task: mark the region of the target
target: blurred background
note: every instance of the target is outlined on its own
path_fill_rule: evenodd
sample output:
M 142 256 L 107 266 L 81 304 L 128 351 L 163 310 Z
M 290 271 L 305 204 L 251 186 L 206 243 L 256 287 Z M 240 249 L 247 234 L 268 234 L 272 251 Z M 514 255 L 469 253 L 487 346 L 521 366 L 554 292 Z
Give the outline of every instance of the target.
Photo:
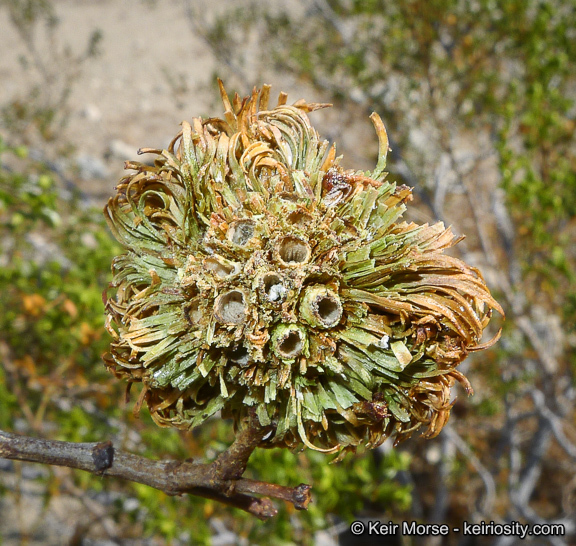
M 375 110 L 383 117 L 391 142 L 389 179 L 414 187 L 415 200 L 406 217 L 419 223 L 442 221 L 467 238 L 452 252 L 481 269 L 491 290 L 507 311 L 499 344 L 460 365 L 476 391 L 470 398 L 458 387 L 451 421 L 438 438 L 427 441 L 415 437 L 395 448 L 389 443 L 331 466 L 322 453 L 258 450 L 250 461 L 248 476 L 288 485 L 313 484 L 313 502 L 306 513 L 281 505 L 279 517 L 265 523 L 207 500 L 190 497 L 173 498 L 141 485 L 99 478 L 67 469 L 0 461 L 0 545 L 126 545 L 374 544 L 351 536 L 347 530 L 353 519 L 460 524 L 467 522 L 563 523 L 566 536 L 528 537 L 522 544 L 576 544 L 576 353 L 576 0 L 332 0 L 255 2 L 224 0 L 0 0 L 0 429 L 34 436 L 74 441 L 113 440 L 116 446 L 150 457 L 212 459 L 232 441 L 230 425 L 217 419 L 190 433 L 156 428 L 144 411 L 138 419 L 131 413 L 138 392 L 125 404 L 123 386 L 106 373 L 100 357 L 107 347 L 101 294 L 110 279 L 110 260 L 120 250 L 103 223 L 101 209 L 121 175 L 125 159 L 135 159 L 138 147 L 166 147 L 184 118 L 221 116 L 215 77 L 243 96 L 264 82 L 289 93 L 289 101 L 333 102 L 334 107 L 310 115 L 322 136 L 338 144 L 345 168 L 373 169 L 377 154 L 377 139 L 368 117 Z M 454 532 L 445 538 L 401 537 L 379 543 L 410 545 L 513 545 L 521 542 L 513 537 L 466 537 Z

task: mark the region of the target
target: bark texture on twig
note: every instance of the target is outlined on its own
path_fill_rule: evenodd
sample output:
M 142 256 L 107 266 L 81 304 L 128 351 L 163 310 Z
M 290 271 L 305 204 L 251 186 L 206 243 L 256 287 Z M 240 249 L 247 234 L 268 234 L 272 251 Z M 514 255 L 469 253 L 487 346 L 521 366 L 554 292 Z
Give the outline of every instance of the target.
M 10 459 L 79 469 L 95 474 L 120 478 L 150 486 L 169 495 L 189 494 L 211 499 L 245 511 L 261 519 L 266 519 L 277 515 L 277 510 L 269 497 L 292 503 L 296 509 L 306 509 L 310 501 L 310 486 L 302 484 L 293 488 L 242 478 L 250 455 L 268 430 L 255 428 L 250 421 L 244 429 L 240 430 L 233 444 L 212 463 L 208 464 L 195 463 L 190 460 L 183 461 L 169 460 L 154 460 L 121 451 L 115 449 L 111 442 L 90 443 L 78 443 L 39 439 L 0 431 L 0 458 Z M 263 499 L 252 495 L 266 495 Z

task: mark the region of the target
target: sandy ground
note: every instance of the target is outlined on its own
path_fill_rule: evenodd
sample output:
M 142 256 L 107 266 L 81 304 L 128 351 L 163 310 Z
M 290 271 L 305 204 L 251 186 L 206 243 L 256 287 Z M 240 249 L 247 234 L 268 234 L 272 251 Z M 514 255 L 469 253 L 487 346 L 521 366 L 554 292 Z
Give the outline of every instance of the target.
M 216 100 L 215 76 L 220 76 L 226 83 L 247 94 L 253 84 L 272 83 L 274 92 L 287 91 L 290 103 L 305 96 L 309 101 L 323 101 L 301 83 L 262 66 L 258 58 L 262 44 L 250 43 L 242 57 L 246 72 L 241 79 L 228 68 L 220 66 L 203 38 L 196 32 L 183 0 L 158 0 L 154 2 L 142 0 L 109 0 L 87 1 L 56 0 L 54 4 L 59 22 L 55 44 L 50 43 L 43 29 L 35 34 L 35 42 L 40 56 L 49 68 L 56 71 L 53 82 L 42 89 L 42 99 L 55 94 L 66 70 L 70 70 L 71 63 L 63 62 L 58 70 L 55 53 L 66 47 L 76 56 L 84 50 L 91 34 L 96 30 L 101 31 L 100 55 L 85 62 L 79 78 L 71 87 L 69 120 L 58 140 L 74 146 L 70 160 L 79 170 L 79 186 L 101 203 L 112 193 L 115 183 L 122 174 L 123 159 L 136 159 L 136 150 L 141 147 L 164 147 L 178 131 L 180 122 L 191 117 L 221 115 L 222 111 Z M 24 69 L 19 59 L 32 57 L 9 19 L 6 9 L 1 9 L 0 18 L 0 106 L 22 96 L 38 80 L 38 71 L 33 68 Z M 356 131 L 344 130 L 344 123 L 349 129 L 350 119 L 342 119 L 334 110 L 314 113 L 314 120 L 324 137 L 338 142 L 356 168 L 371 168 L 376 154 L 376 137 L 368 120 L 361 120 Z M 211 20 L 216 14 L 239 3 L 232 0 L 192 1 L 188 3 L 201 19 Z M 357 141 L 359 133 L 374 143 L 368 153 L 349 151 Z M 294 9 L 302 9 L 299 1 L 293 0 L 287 4 Z
M 202 40 L 192 34 L 182 3 L 162 1 L 153 6 L 137 0 L 116 1 L 101 0 L 96 2 L 80 1 L 59 1 L 55 3 L 59 21 L 58 36 L 59 47 L 67 46 L 77 54 L 83 51 L 92 32 L 101 30 L 100 55 L 85 62 L 79 79 L 72 87 L 69 101 L 70 117 L 60 140 L 72 142 L 79 158 L 96 158 L 104 162 L 105 170 L 98 173 L 94 181 L 99 187 L 95 193 L 110 192 L 122 168 L 122 159 L 142 146 L 164 146 L 177 131 L 179 122 L 190 112 L 201 114 L 206 112 L 209 102 L 208 84 L 215 69 L 214 60 Z M 29 55 L 3 9 L 0 14 L 0 82 L 0 105 L 20 95 L 35 77 L 34 70 L 24 71 L 18 59 L 23 55 Z M 174 90 L 168 82 L 167 73 L 173 78 L 182 78 L 182 85 L 189 90 L 181 100 L 174 96 Z M 38 38 L 39 49 L 48 44 L 41 32 Z M 44 58 L 50 60 L 45 50 L 41 50 Z M 83 179 L 91 179 L 88 172 L 83 174 Z

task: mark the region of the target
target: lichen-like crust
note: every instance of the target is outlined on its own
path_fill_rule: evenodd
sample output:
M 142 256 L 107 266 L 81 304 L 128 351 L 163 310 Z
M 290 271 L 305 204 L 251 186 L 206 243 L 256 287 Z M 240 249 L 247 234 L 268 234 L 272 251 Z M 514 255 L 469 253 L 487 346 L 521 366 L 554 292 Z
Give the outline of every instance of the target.
M 423 425 L 429 438 L 437 434 L 446 422 L 451 408 L 450 389 L 456 379 L 471 393 L 470 384 L 456 368 L 469 352 L 477 349 L 493 308 L 501 312 L 477 270 L 442 252 L 456 242 L 452 232 L 441 224 L 398 223 L 412 192 L 409 188 L 384 181 L 388 139 L 378 114 L 371 115 L 379 138 L 379 160 L 373 173 L 343 171 L 334 150 L 313 130 L 306 113 L 328 105 L 298 102 L 289 107 L 282 93 L 276 107 L 268 109 L 269 85 L 241 101 L 237 95 L 231 103 L 221 84 L 225 117 L 187 121 L 166 150 L 141 150 L 155 156 L 154 166 L 129 162 L 126 167 L 136 172 L 122 179 L 104 211 L 111 230 L 128 251 L 113 261 L 113 279 L 106 304 L 107 327 L 114 338 L 105 363 L 117 376 L 144 383 L 143 398 L 159 426 L 195 427 L 219 411 L 237 425 L 254 408 L 262 426 L 274 425 L 274 432 L 265 442 L 265 446 L 307 446 L 327 453 L 364 444 L 374 448 L 393 432 L 400 441 Z

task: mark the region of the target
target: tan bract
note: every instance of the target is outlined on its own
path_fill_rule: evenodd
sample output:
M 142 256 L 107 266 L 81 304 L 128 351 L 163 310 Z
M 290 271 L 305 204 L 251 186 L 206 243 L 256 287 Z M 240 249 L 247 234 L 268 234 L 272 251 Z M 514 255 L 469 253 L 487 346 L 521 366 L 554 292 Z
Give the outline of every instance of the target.
M 380 141 L 378 163 L 373 173 L 341 170 L 334 147 L 319 139 L 306 114 L 327 105 L 299 101 L 290 107 L 282 93 L 275 108 L 268 109 L 269 85 L 232 104 L 221 86 L 225 117 L 187 121 L 166 150 L 141 150 L 154 155 L 154 166 L 137 163 L 126 164 L 134 172 L 123 179 L 104 211 L 112 232 L 128 251 L 113 261 L 112 296 L 106 301 L 107 326 L 114 339 L 105 363 L 118 376 L 144 384 L 143 397 L 158 425 L 193 428 L 218 412 L 238 425 L 254 409 L 262 426 L 275 426 L 264 446 L 305 446 L 330 453 L 364 443 L 373 448 L 394 432 L 400 441 L 424 425 L 426 437 L 438 434 L 450 414 L 450 388 L 457 379 L 471 392 L 469 382 L 455 369 L 470 351 L 481 349 L 480 341 L 493 309 L 500 311 L 477 270 L 442 252 L 457 241 L 441 223 L 430 226 L 398 221 L 412 195 L 409 188 L 384 181 L 388 139 L 378 114 L 371 115 Z

